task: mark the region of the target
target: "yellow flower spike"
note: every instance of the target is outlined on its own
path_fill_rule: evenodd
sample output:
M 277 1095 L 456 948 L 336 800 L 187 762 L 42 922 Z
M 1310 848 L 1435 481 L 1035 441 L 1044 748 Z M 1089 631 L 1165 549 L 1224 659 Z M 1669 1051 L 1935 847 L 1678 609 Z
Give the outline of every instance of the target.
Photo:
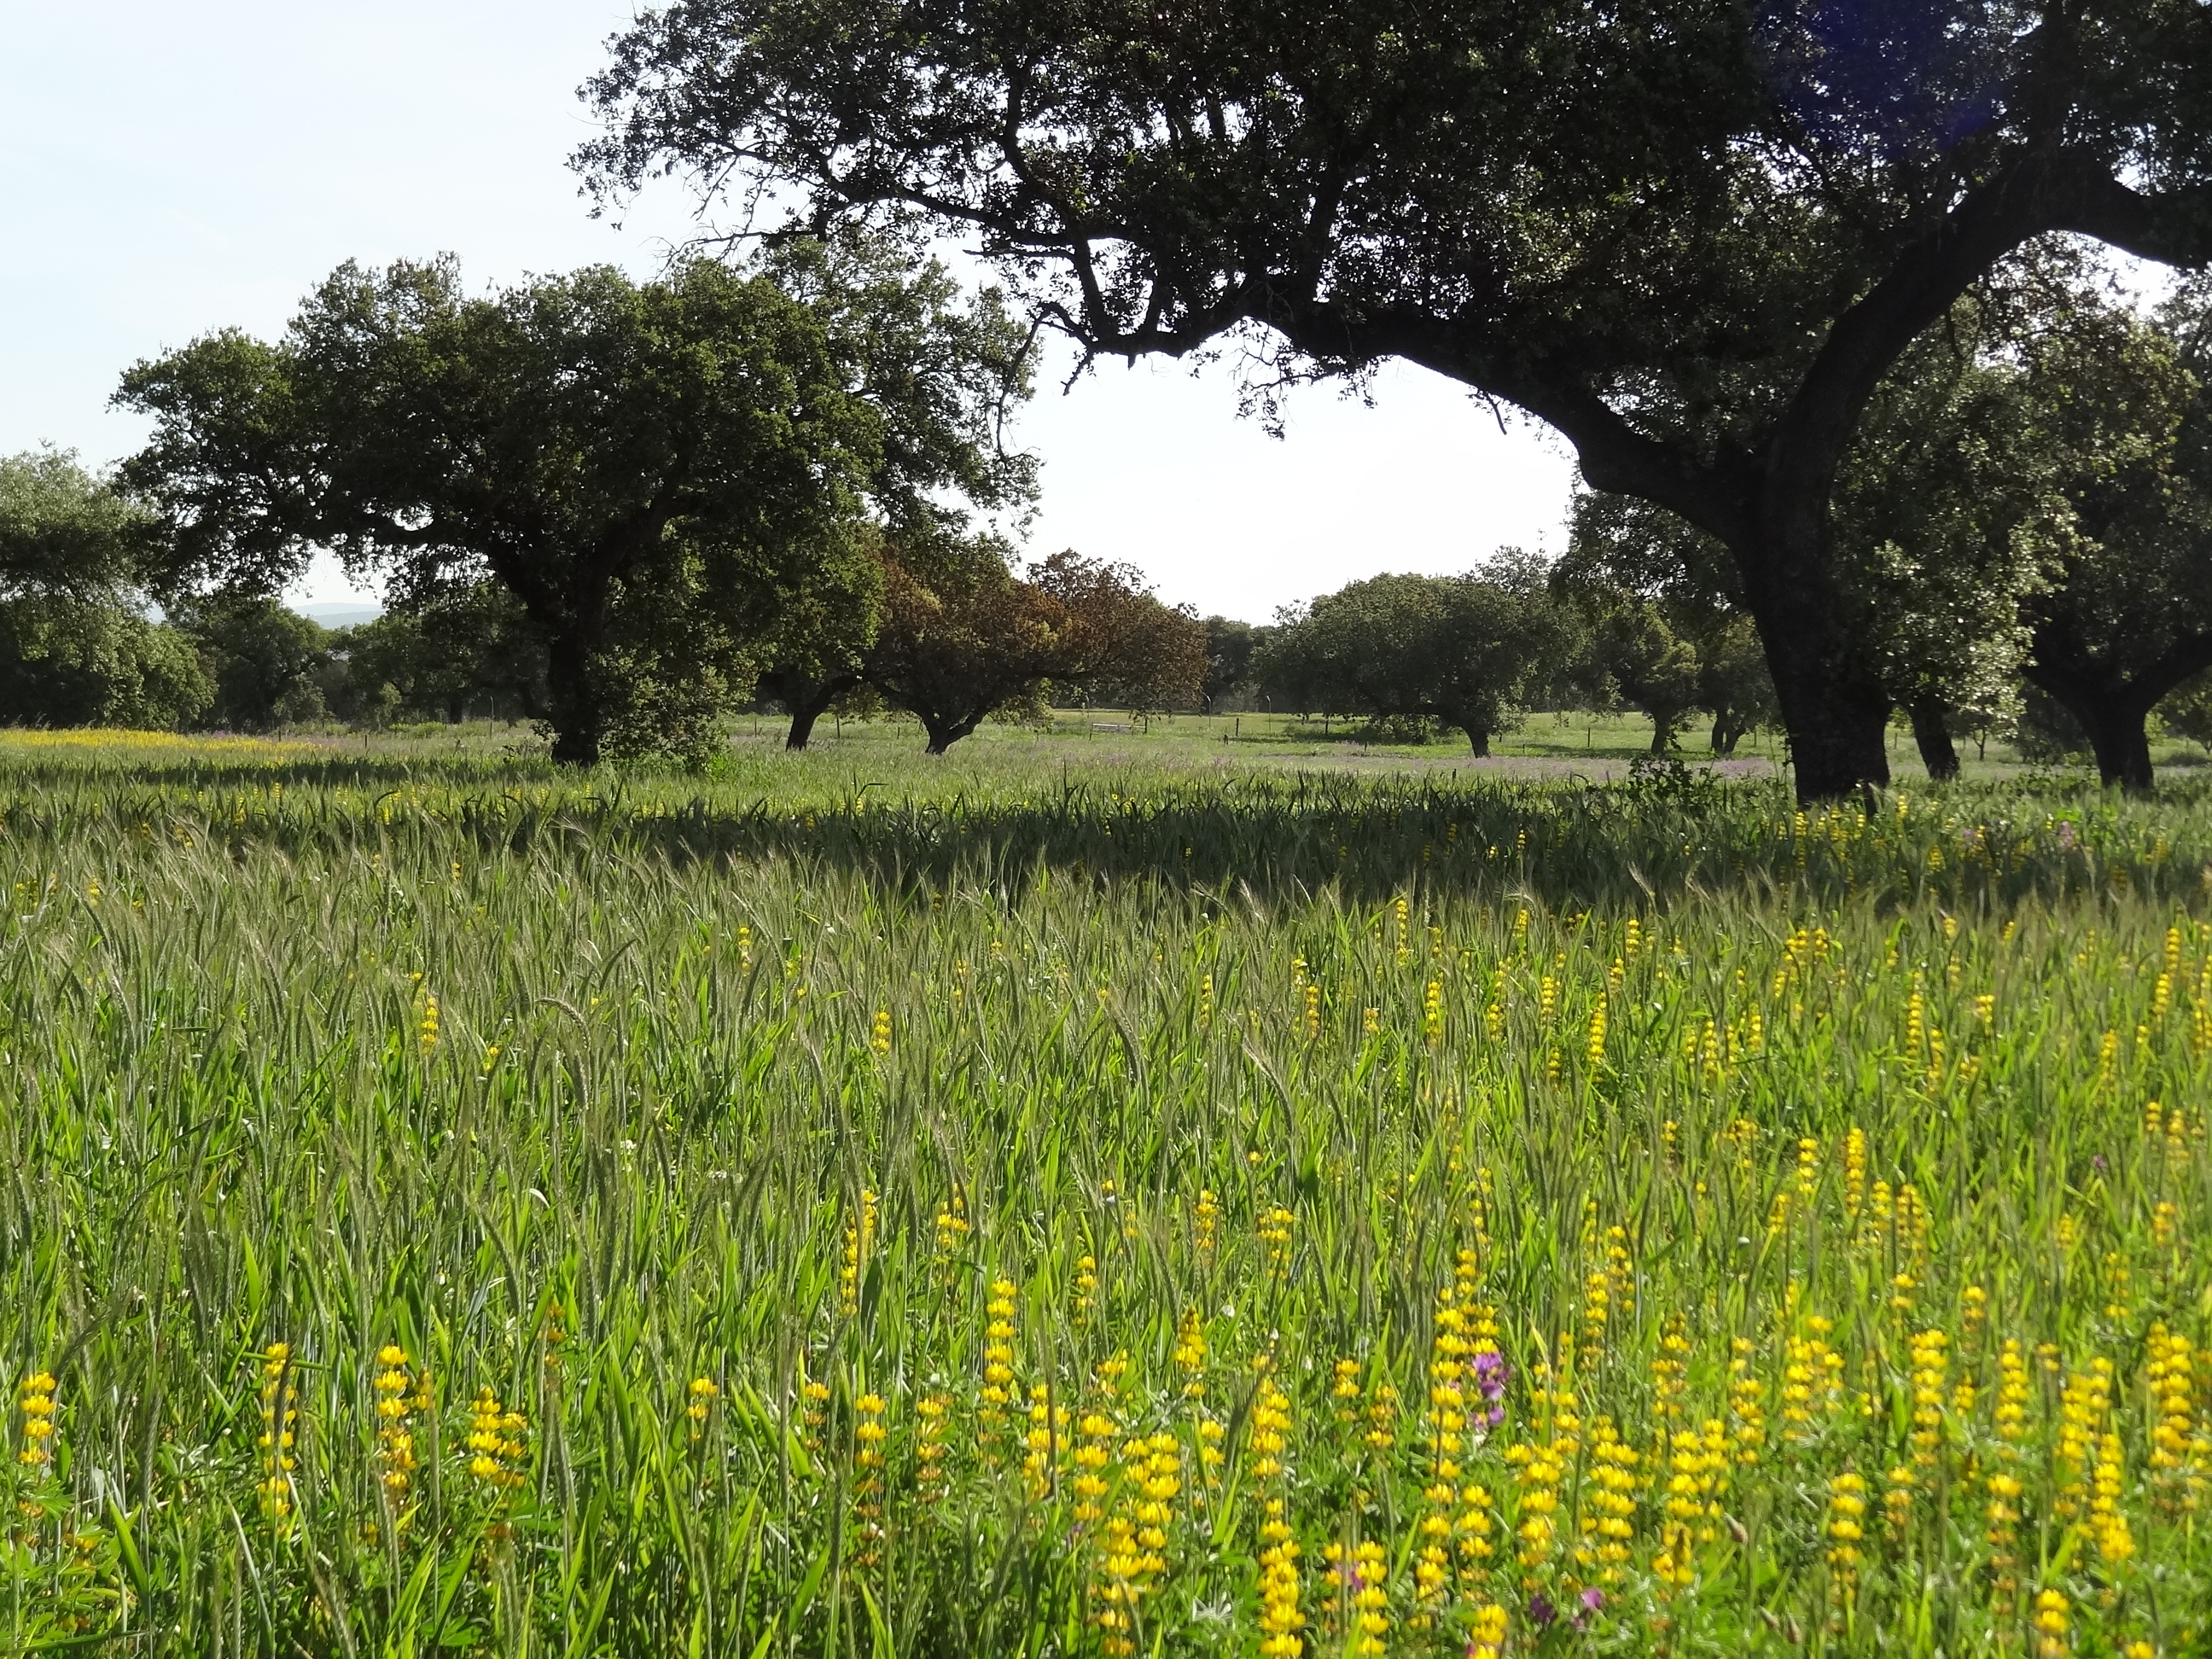
M 858 1214 L 847 1225 L 839 1275 L 840 1302 L 842 1312 L 848 1317 L 858 1316 L 860 1288 L 874 1246 L 878 1212 L 878 1197 L 872 1188 L 862 1188 Z
M 1010 1279 L 998 1279 L 992 1283 L 986 1307 L 983 1383 L 980 1395 L 983 1425 L 994 1435 L 1004 1431 L 1006 1421 L 1006 1410 L 1012 1398 L 1014 1346 L 1017 1287 Z
M 927 1504 L 942 1497 L 950 1476 L 945 1464 L 951 1396 L 942 1393 L 932 1393 L 915 1401 L 917 1426 L 915 1437 L 916 1480 L 917 1495 Z
M 2069 1651 L 2071 1624 L 2069 1603 L 2063 1593 L 2055 1589 L 2046 1589 L 2037 1594 L 2031 1624 L 2036 1636 L 2038 1653 L 2045 1659 L 2057 1659 Z
M 19 1388 L 18 1407 L 21 1419 L 22 1444 L 18 1455 L 18 1462 L 35 1476 L 51 1468 L 53 1460 L 58 1383 L 52 1375 L 42 1370 L 27 1376 Z
M 951 1256 L 957 1252 L 972 1231 L 971 1224 L 967 1218 L 964 1197 L 957 1188 L 936 1217 L 936 1239 L 938 1254 L 941 1257 Z
M 1201 1188 L 1193 1210 L 1193 1247 L 1201 1259 L 1210 1261 L 1216 1249 L 1220 1209 L 1217 1197 L 1210 1188 Z
M 1296 1218 L 1289 1209 L 1278 1206 L 1265 1212 L 1258 1223 L 1259 1236 L 1267 1249 L 1270 1274 L 1279 1282 L 1287 1279 L 1291 1258 L 1291 1243 Z
M 693 1425 L 695 1434 L 702 1429 L 710 1415 L 720 1393 L 718 1386 L 710 1377 L 701 1376 L 693 1379 L 688 1387 L 689 1400 L 686 1407 L 686 1416 Z
M 1478 1610 L 1469 1627 L 1466 1659 L 1501 1659 L 1508 1633 L 1510 1617 L 1502 1605 L 1492 1601 Z

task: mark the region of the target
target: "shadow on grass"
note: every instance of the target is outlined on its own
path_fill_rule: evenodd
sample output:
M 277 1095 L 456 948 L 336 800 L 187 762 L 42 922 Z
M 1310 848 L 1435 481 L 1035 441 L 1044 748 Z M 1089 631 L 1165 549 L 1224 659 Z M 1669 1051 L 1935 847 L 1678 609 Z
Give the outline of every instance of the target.
M 2202 908 L 2212 861 L 2212 779 L 2189 779 L 2148 802 L 2124 801 L 2058 776 L 1918 793 L 1909 805 L 1800 814 L 1781 782 L 1678 766 L 1611 784 L 1522 781 L 1480 771 L 1157 774 L 1132 779 L 908 777 L 937 793 L 905 798 L 856 779 L 810 804 L 773 776 L 696 781 L 660 772 L 563 777 L 542 762 L 333 755 L 234 767 L 179 762 L 102 775 L 67 768 L 0 767 L 5 839 L 18 854 L 116 840 L 224 848 L 242 862 L 269 848 L 295 858 L 376 853 L 393 870 L 474 855 L 550 862 L 591 884 L 625 860 L 742 870 L 767 861 L 856 876 L 888 891 L 922 895 L 960 885 L 990 890 L 1009 903 L 1047 884 L 1146 884 L 1228 905 L 1304 897 L 1331 889 L 1357 905 L 1409 893 L 1468 893 L 1504 904 L 1528 898 L 1557 908 L 1638 907 L 1739 890 L 1803 914 L 1857 900 L 1895 906 L 1928 900 L 1966 913 L 2093 892 Z

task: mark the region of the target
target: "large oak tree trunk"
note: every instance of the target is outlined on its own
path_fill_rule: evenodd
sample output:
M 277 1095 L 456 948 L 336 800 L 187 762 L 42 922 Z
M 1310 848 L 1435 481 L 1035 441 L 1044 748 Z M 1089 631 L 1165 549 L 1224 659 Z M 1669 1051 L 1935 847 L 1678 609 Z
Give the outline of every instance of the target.
M 2154 781 L 2147 735 L 2148 708 L 2135 700 L 2103 702 L 2093 710 L 2078 708 L 2073 711 L 2088 734 L 2103 784 L 2136 792 L 2150 792 Z
M 2212 665 L 2212 634 L 2191 633 L 2180 635 L 2154 658 L 2124 665 L 2112 655 L 2092 651 L 2073 629 L 2049 619 L 2038 627 L 2025 676 L 2068 710 L 2088 735 L 2104 784 L 2140 792 L 2149 791 L 2154 783 L 2147 733 L 2148 715 L 2165 695 Z
M 1809 486 L 1762 516 L 1748 545 L 1734 549 L 1747 604 L 1758 626 L 1789 743 L 1797 799 L 1808 803 L 1871 793 L 1891 781 L 1886 738 L 1891 700 L 1862 665 L 1848 629 L 1847 611 L 1828 556 L 1830 536 L 1824 485 Z
M 830 700 L 828 696 L 802 703 L 789 703 L 790 722 L 785 744 L 787 750 L 805 750 L 808 746 L 812 731 L 821 714 L 825 711 Z
M 785 745 L 787 750 L 805 750 L 820 715 L 827 711 L 835 701 L 862 683 L 858 674 L 836 674 L 817 682 L 792 671 L 781 671 L 763 679 L 762 686 L 781 702 L 791 718 Z
M 2154 699 L 2146 699 L 2140 688 L 2102 685 L 2062 673 L 2032 673 L 2031 678 L 2074 717 L 2089 739 L 2103 785 L 2137 792 L 2148 792 L 2155 781 L 2148 744 L 2147 718 Z
M 1490 732 L 1480 725 L 1463 724 L 1462 728 L 1469 740 L 1472 754 L 1475 758 L 1486 758 L 1491 755 Z
M 971 733 L 979 721 L 974 717 L 956 718 L 924 710 L 915 710 L 927 734 L 925 753 L 931 755 L 941 755 L 946 752 L 953 743 Z
M 1817 627 L 1797 633 L 1785 627 L 1771 630 L 1766 649 L 1796 774 L 1796 793 L 1801 803 L 1830 800 L 1887 787 L 1891 781 L 1885 737 L 1890 701 L 1880 692 L 1840 670 Z M 1762 618 L 1762 634 L 1771 633 Z
M 1917 699 L 1909 705 L 1908 711 L 1916 742 L 1923 763 L 1931 780 L 1941 781 L 1956 781 L 1960 773 L 1960 761 L 1949 732 L 1943 707 L 1935 699 Z
M 555 732 L 550 757 L 560 765 L 592 766 L 599 761 L 604 720 L 592 672 L 592 645 L 576 629 L 555 635 L 549 641 L 547 720 Z

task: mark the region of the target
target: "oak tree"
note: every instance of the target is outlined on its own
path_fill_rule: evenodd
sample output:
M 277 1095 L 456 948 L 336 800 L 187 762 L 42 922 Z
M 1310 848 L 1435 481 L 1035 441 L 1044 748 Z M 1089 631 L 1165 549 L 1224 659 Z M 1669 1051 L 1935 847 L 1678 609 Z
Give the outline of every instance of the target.
M 345 265 L 311 296 L 279 343 L 222 332 L 129 371 L 120 400 L 155 417 L 155 438 L 125 474 L 165 508 L 190 565 L 212 580 L 276 586 L 320 544 L 409 597 L 489 574 L 514 595 L 544 641 L 555 758 L 590 764 L 607 748 L 699 748 L 719 708 L 750 687 L 781 599 L 832 566 L 865 562 L 869 519 L 929 525 L 959 513 L 959 497 L 1018 502 L 1030 487 L 1030 465 L 998 444 L 1004 409 L 1025 391 L 1025 337 L 988 294 L 965 304 L 940 268 L 920 270 L 878 240 L 785 246 L 749 271 L 693 258 L 642 284 L 604 267 L 470 296 L 451 260 L 373 271 Z
M 2066 710 L 2086 734 L 2104 782 L 2140 791 L 2153 785 L 2147 719 L 2163 697 L 2212 665 L 2212 289 L 2186 284 L 2149 320 L 2123 306 L 2081 295 L 2037 341 L 2022 370 L 2021 394 L 2036 424 L 2027 461 L 2044 469 L 2069 510 L 2045 586 L 2025 602 L 2030 639 L 2024 672 L 2033 684 Z
M 1899 356 L 2002 260 L 2040 238 L 2071 232 L 2150 259 L 2192 265 L 2212 257 L 2212 15 L 2198 0 L 2109 0 L 2096 6 L 1917 0 L 1872 9 L 1792 0 L 1753 8 L 1734 0 L 1441 0 L 1164 8 L 1132 0 L 674 0 L 643 14 L 586 92 L 610 127 L 579 159 L 606 199 L 672 169 L 749 204 L 790 203 L 798 225 L 905 216 L 975 240 L 1043 319 L 1096 355 L 1191 354 L 1240 337 L 1274 358 L 1275 379 L 1363 374 L 1387 358 L 1414 362 L 1547 422 L 1572 443 L 1589 485 L 1656 503 L 1723 545 L 1765 645 L 1802 795 L 1828 797 L 1884 782 L 1888 692 L 1850 635 L 1835 542 L 1832 485 L 1869 401 Z
M 1018 572 L 1010 567 L 1003 548 L 986 538 L 941 538 L 885 552 L 884 618 L 866 659 L 866 678 L 885 701 L 917 716 L 926 730 L 927 752 L 939 755 L 990 719 L 1042 719 L 1051 696 L 1113 689 L 1148 703 L 1194 697 L 1204 673 L 1204 629 L 1195 617 L 1159 602 L 1130 567 L 1091 561 L 1065 550 Z
M 1535 560 L 1509 552 L 1482 570 L 1454 578 L 1391 574 L 1356 582 L 1285 614 L 1255 654 L 1255 676 L 1278 704 L 1304 709 L 1358 714 L 1379 720 L 1434 720 L 1462 731 L 1477 757 L 1488 755 L 1491 738 L 1516 720 L 1526 686 L 1564 655 L 1571 626 L 1549 592 L 1547 569 Z

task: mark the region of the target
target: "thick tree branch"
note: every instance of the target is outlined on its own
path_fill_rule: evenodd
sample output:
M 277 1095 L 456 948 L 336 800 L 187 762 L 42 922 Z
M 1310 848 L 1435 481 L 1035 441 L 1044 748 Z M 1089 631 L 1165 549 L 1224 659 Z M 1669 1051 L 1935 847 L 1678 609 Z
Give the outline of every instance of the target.
M 2194 269 L 2212 263 L 2212 189 L 2199 187 L 2152 195 L 2142 194 L 2114 179 L 2106 177 L 2084 183 L 2070 212 L 2063 215 L 2050 228 L 2086 234 L 2136 257 L 2168 265 Z
M 1826 500 L 1834 473 L 1869 397 L 1908 345 L 2002 259 L 2038 234 L 2051 230 L 2089 181 L 2088 164 L 2069 158 L 2035 158 L 2014 162 L 1990 182 L 1968 192 L 1928 234 L 1903 246 L 1884 279 L 1839 316 L 1765 447 L 1773 486 L 1788 495 Z
M 1434 318 L 1404 313 L 1386 319 L 1346 320 L 1324 304 L 1310 307 L 1285 330 L 1300 349 L 1365 361 L 1390 356 L 1413 362 L 1484 393 L 1510 402 L 1552 426 L 1573 444 L 1585 478 L 1594 489 L 1651 500 L 1724 542 L 1735 544 L 1749 534 L 1747 470 L 1739 462 L 1701 463 L 1676 447 L 1641 432 L 1577 377 L 1566 373 L 1550 376 L 1526 367 L 1490 361 L 1484 348 Z

